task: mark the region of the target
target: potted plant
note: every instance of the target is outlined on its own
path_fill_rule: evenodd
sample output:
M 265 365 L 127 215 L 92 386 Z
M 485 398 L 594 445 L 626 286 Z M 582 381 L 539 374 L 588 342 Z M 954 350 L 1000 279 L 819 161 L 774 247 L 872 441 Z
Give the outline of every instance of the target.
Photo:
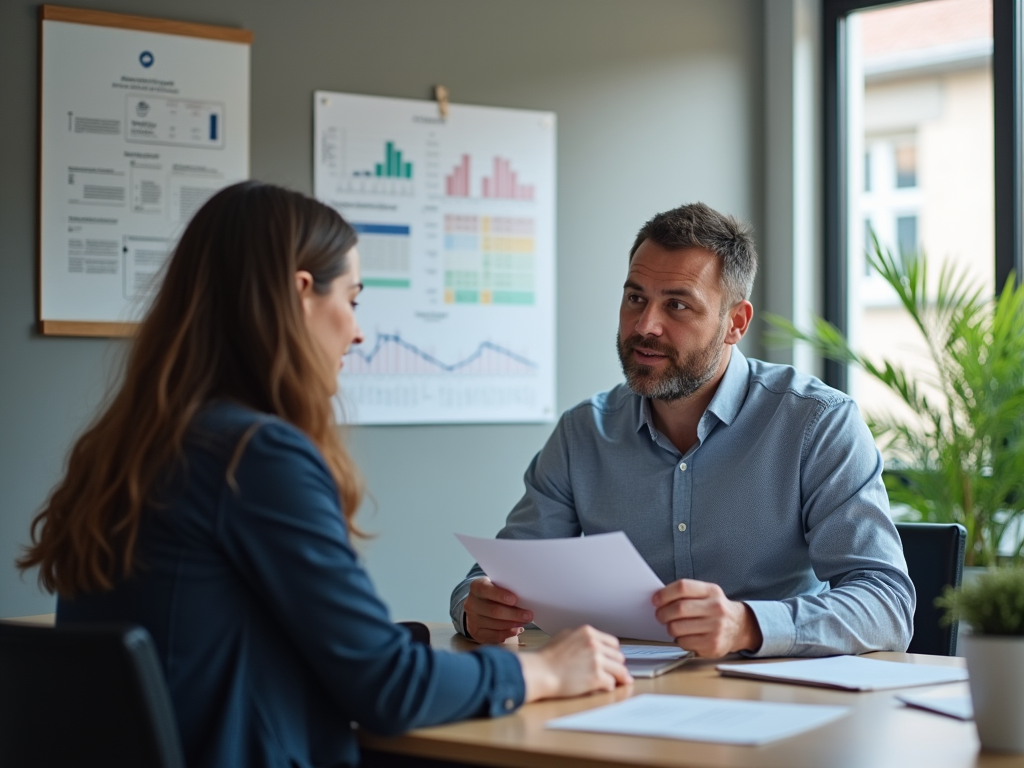
M 1024 288 L 1009 280 L 997 298 L 986 298 L 961 269 L 946 264 L 931 287 L 926 260 L 914 253 L 892 253 L 874 240 L 867 260 L 892 288 L 920 332 L 936 371 L 924 373 L 911 372 L 900 360 L 877 360 L 852 349 L 838 329 L 819 318 L 812 329 L 804 332 L 782 317 L 768 316 L 777 331 L 769 336 L 777 341 L 803 340 L 830 359 L 858 366 L 905 402 L 915 415 L 903 417 L 871 412 L 863 414 L 886 459 L 885 485 L 893 505 L 903 505 L 905 520 L 961 523 L 967 530 L 965 565 L 988 566 L 997 563 L 1001 545 L 1013 550 L 1003 558 L 1018 563 L 1024 554 L 1024 382 Z
M 948 589 L 935 603 L 946 610 L 946 621 L 960 619 L 970 625 L 971 632 L 961 636 L 968 669 L 976 724 L 982 745 L 986 750 L 1024 752 L 1024 570 L 1017 568 L 999 568 L 986 572 L 959 590 Z

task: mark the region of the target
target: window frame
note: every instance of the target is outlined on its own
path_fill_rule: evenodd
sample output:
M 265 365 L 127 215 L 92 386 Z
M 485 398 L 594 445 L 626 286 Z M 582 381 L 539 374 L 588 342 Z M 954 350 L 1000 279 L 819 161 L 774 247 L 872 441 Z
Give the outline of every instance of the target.
M 871 8 L 906 4 L 884 0 L 823 0 L 822 23 L 824 133 L 823 146 L 824 243 L 825 249 L 823 304 L 825 318 L 846 335 L 848 331 L 848 240 L 847 149 L 846 26 L 850 13 Z M 1022 31 L 1024 0 L 992 0 L 993 20 L 993 53 L 992 58 L 994 121 L 994 154 L 995 284 L 999 291 L 1013 271 L 1018 285 L 1022 278 L 1022 209 L 1024 198 L 1022 191 L 1023 102 Z M 848 391 L 849 383 L 847 365 L 827 359 L 824 363 L 824 381 L 835 388 Z

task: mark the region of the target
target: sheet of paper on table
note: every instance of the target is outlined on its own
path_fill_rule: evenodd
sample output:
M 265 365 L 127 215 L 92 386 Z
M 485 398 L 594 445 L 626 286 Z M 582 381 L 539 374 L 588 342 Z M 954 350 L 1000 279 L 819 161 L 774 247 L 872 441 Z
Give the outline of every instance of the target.
M 621 702 L 549 721 L 546 728 L 680 739 L 738 745 L 759 745 L 821 726 L 844 715 L 849 711 L 847 707 L 733 700 L 675 695 L 642 694 Z
M 549 634 L 586 624 L 619 637 L 656 641 L 672 641 L 664 626 L 657 621 L 651 599 L 653 594 L 664 586 L 622 531 L 567 539 L 516 540 L 508 539 L 485 539 L 455 534 L 493 582 L 516 593 L 520 597 L 519 605 L 533 612 L 535 625 Z
M 693 656 L 692 652 L 683 650 L 673 645 L 654 645 L 628 644 L 622 643 L 620 648 L 626 658 L 626 666 L 633 678 L 651 678 L 661 675 L 678 667 Z
M 972 700 L 969 693 L 964 693 L 961 686 L 947 688 L 912 694 L 900 694 L 896 698 L 909 706 L 934 712 L 965 721 L 972 720 L 974 716 Z
M 722 675 L 779 682 L 783 682 L 860 691 L 867 691 L 955 682 L 968 679 L 967 670 L 963 668 L 896 662 L 852 656 L 829 657 L 760 664 L 723 664 L 716 667 Z

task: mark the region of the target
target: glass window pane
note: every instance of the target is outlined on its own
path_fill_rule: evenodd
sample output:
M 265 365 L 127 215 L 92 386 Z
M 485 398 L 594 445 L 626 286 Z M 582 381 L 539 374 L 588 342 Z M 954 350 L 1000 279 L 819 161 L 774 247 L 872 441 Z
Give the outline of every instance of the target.
M 940 263 L 949 260 L 964 268 L 978 285 L 989 291 L 994 290 L 993 127 L 991 54 L 992 0 L 930 0 L 868 9 L 849 15 L 847 49 L 848 178 L 848 330 L 854 346 L 872 357 L 900 363 L 925 376 L 935 372 L 918 331 L 884 279 L 867 265 L 865 254 L 873 233 L 884 247 L 897 251 L 922 252 L 929 261 L 930 280 L 937 282 Z M 851 368 L 849 378 L 851 392 L 865 414 L 907 415 L 905 406 L 883 386 Z
M 918 220 L 916 215 L 909 216 L 901 216 L 896 219 L 897 229 L 897 246 L 900 253 L 907 254 L 915 253 L 918 249 L 917 238 L 917 228 Z
M 912 143 L 904 143 L 896 148 L 896 182 L 895 186 L 898 188 L 908 188 L 917 186 L 916 144 Z

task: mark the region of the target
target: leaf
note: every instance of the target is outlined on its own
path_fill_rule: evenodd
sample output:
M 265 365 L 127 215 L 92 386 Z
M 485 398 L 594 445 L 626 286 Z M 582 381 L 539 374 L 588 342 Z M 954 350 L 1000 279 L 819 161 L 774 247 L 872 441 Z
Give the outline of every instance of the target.
M 950 263 L 942 264 L 930 296 L 928 263 L 922 253 L 895 253 L 882 247 L 872 232 L 868 261 L 892 288 L 921 335 L 937 373 L 930 375 L 909 371 L 900 360 L 874 360 L 851 348 L 841 332 L 823 319 L 815 317 L 811 329 L 800 329 L 783 317 L 768 315 L 772 344 L 808 343 L 821 357 L 857 366 L 896 395 L 914 415 L 868 414 L 867 423 L 889 463 L 884 479 L 892 503 L 907 506 L 921 521 L 960 522 L 968 529 L 967 564 L 996 563 L 1000 541 L 1024 515 L 1024 291 L 1011 276 L 997 297 L 989 300 L 964 268 Z M 1015 562 L 1022 559 L 1024 540 L 1012 542 Z
M 959 591 L 948 588 L 943 595 L 935 601 L 936 606 L 945 610 L 943 621 L 947 624 L 959 619 L 966 621 L 977 632 L 985 635 L 1024 636 L 1024 569 L 1006 567 L 991 570 L 981 575 L 973 583 L 965 584 Z

